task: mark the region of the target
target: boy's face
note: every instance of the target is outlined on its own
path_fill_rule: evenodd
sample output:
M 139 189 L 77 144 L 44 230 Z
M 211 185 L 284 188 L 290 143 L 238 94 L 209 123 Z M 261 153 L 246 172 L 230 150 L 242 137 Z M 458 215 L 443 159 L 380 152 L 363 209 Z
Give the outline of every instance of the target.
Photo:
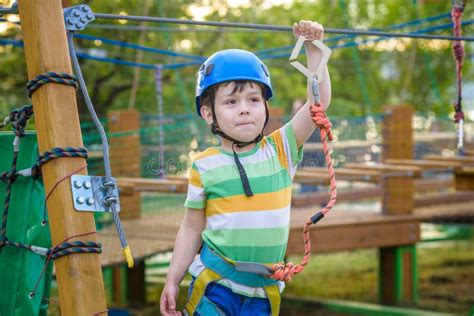
M 244 85 L 241 91 L 237 90 L 233 94 L 235 83 L 231 82 L 220 86 L 215 93 L 215 110 L 219 128 L 227 135 L 239 141 L 246 142 L 254 140 L 262 130 L 265 122 L 266 114 L 266 109 L 265 100 L 263 96 L 261 87 L 257 84 L 249 82 Z M 212 114 L 209 108 L 203 106 L 202 113 L 204 118 L 208 124 L 212 124 Z

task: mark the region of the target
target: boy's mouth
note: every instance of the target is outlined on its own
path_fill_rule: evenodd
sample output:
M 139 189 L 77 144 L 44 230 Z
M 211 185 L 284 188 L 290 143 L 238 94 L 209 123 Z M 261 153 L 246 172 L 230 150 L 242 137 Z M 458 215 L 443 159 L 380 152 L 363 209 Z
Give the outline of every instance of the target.
M 236 126 L 240 127 L 244 127 L 252 125 L 254 125 L 254 123 L 252 122 L 240 122 L 242 123 L 237 123 Z

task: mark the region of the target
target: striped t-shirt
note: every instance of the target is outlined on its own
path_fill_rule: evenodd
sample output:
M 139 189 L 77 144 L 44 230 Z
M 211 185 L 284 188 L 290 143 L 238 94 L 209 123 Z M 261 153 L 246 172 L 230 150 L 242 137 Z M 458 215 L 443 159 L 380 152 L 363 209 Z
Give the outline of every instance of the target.
M 303 147 L 298 149 L 291 122 L 261 140 L 251 151 L 238 155 L 248 177 L 253 196 L 246 197 L 237 167 L 232 153 L 219 148 L 210 147 L 195 157 L 190 171 L 188 193 L 185 206 L 189 208 L 204 209 L 207 222 L 206 227 L 202 234 L 203 241 L 213 250 L 219 254 L 234 261 L 255 262 L 270 265 L 282 261 L 286 251 L 289 229 L 292 183 L 296 168 L 302 157 Z M 232 285 L 229 281 L 223 280 L 222 284 L 230 287 L 235 291 L 248 296 L 265 296 L 263 290 L 257 291 Z M 192 275 L 197 276 L 204 268 L 198 257 L 189 269 Z

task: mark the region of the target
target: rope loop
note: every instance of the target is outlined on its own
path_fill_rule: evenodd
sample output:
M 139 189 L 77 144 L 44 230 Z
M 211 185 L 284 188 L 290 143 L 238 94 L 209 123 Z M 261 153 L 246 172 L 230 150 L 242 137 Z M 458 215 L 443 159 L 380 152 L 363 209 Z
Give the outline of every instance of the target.
M 310 107 L 310 113 L 313 121 L 317 127 L 327 135 L 329 140 L 332 141 L 333 139 L 330 129 L 332 125 L 327 116 L 325 108 L 319 103 L 315 104 Z
M 18 177 L 16 170 L 12 170 L 8 171 L 5 171 L 0 174 L 0 181 L 4 182 L 5 184 L 9 183 L 13 183 Z
M 77 78 L 75 75 L 64 72 L 54 72 L 50 71 L 52 72 L 47 72 L 39 75 L 34 78 L 28 82 L 26 86 L 28 91 L 28 97 L 32 98 L 31 97 L 33 93 L 43 85 L 47 83 L 54 83 L 67 85 L 72 86 L 76 89 L 78 88 Z
M 72 158 L 79 157 L 87 159 L 88 157 L 88 152 L 86 148 L 78 147 L 67 147 L 63 148 L 59 147 L 55 147 L 50 150 L 45 152 L 38 156 L 36 164 L 31 168 L 32 170 L 31 174 L 33 178 L 37 178 L 41 176 L 41 167 L 48 162 L 54 159 L 64 157 L 68 157 Z
M 64 242 L 55 247 L 50 249 L 46 255 L 51 256 L 51 259 L 56 259 L 66 255 L 82 253 L 102 253 L 102 247 L 100 243 L 92 242 L 75 241 L 71 242 Z
M 32 117 L 33 113 L 33 109 L 32 105 L 25 105 L 20 108 L 21 109 L 16 109 L 10 112 L 9 116 L 7 121 L 12 124 L 13 129 L 14 133 L 17 137 L 24 137 L 25 135 L 25 130 L 27 123 L 28 120 Z

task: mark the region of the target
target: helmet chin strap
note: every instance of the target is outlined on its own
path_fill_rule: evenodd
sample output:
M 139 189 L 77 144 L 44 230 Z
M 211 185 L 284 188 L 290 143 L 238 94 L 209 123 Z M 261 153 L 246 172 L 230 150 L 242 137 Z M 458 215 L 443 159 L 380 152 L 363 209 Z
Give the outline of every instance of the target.
M 220 136 L 232 142 L 232 148 L 235 162 L 237 166 L 243 187 L 245 193 L 247 197 L 254 196 L 250 186 L 249 181 L 244 168 L 240 161 L 236 152 L 234 148 L 235 146 L 241 148 L 251 144 L 260 142 L 263 138 L 264 134 L 264 130 L 268 122 L 269 118 L 268 105 L 266 100 L 265 105 L 266 115 L 265 122 L 261 132 L 259 134 L 254 140 L 250 141 L 244 142 L 237 140 L 226 134 L 220 129 L 215 112 L 214 96 L 212 94 L 211 99 L 211 110 L 213 118 L 213 122 L 211 125 L 211 129 L 212 133 Z

